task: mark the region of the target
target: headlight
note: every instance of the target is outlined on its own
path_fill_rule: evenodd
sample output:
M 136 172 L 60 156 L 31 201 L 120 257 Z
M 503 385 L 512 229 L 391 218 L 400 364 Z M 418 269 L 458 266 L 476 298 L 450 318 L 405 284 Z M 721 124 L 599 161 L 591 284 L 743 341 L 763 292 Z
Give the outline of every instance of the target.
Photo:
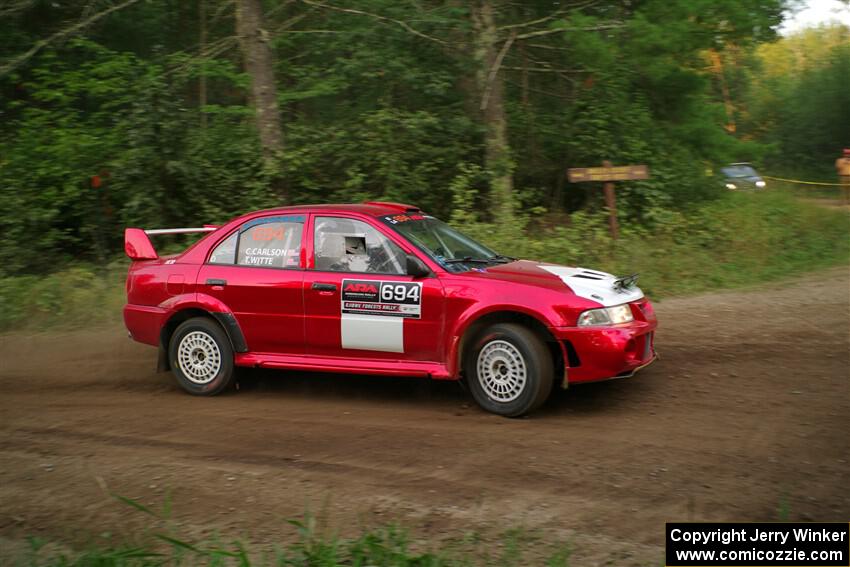
M 761 180 L 755 182 L 755 186 L 759 188 L 764 188 L 766 185 L 765 181 Z
M 627 304 L 612 307 L 588 310 L 582 313 L 578 319 L 578 326 L 610 325 L 630 322 L 634 320 L 630 306 Z
M 726 183 L 725 186 L 728 189 L 733 190 L 737 188 L 735 184 L 731 183 Z

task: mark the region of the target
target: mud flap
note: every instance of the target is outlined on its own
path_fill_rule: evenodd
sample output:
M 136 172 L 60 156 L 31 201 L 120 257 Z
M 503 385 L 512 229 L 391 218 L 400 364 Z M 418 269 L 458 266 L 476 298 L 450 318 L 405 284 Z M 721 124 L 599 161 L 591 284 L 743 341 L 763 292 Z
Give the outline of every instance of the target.
M 156 371 L 159 372 L 166 372 L 171 370 L 170 363 L 168 359 L 168 352 L 166 348 L 162 344 L 161 343 L 158 348 L 158 353 Z

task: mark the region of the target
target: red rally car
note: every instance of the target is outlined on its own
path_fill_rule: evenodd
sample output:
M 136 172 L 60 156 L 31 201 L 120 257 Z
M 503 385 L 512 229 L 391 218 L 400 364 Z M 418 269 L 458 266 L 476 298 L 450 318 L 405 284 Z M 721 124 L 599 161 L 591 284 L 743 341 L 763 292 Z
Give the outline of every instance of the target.
M 125 233 L 125 251 L 132 261 L 127 280 L 124 319 L 131 338 L 159 348 L 159 370 L 171 369 L 182 387 L 191 394 L 214 395 L 229 387 L 236 366 L 427 377 L 444 380 L 464 379 L 476 402 L 488 411 L 507 416 L 521 416 L 542 404 L 555 386 L 625 377 L 656 360 L 653 339 L 657 323 L 651 304 L 634 284 L 635 277 L 617 278 L 604 272 L 516 259 L 501 255 L 411 205 L 370 202 L 356 205 L 295 206 L 248 213 L 219 227 L 148 230 L 128 228 Z M 209 232 L 180 255 L 159 257 L 148 235 L 187 232 Z

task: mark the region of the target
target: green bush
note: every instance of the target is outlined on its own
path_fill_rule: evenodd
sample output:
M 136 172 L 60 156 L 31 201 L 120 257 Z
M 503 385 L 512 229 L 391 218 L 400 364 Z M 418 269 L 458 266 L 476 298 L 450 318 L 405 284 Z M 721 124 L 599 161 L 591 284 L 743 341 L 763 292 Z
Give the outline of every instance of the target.
M 685 213 L 664 209 L 654 209 L 650 214 L 648 223 L 641 226 L 622 225 L 618 241 L 611 240 L 607 224 L 607 212 L 589 213 L 581 211 L 565 217 L 553 226 L 544 218 L 527 216 L 516 219 L 520 226 L 502 226 L 473 222 L 464 223 L 458 227 L 506 255 L 568 265 L 577 265 L 622 274 L 640 273 L 640 286 L 654 299 L 711 289 L 733 287 L 770 280 L 846 262 L 850 255 L 850 217 L 843 211 L 830 209 L 815 203 L 801 201 L 784 192 L 732 193 Z

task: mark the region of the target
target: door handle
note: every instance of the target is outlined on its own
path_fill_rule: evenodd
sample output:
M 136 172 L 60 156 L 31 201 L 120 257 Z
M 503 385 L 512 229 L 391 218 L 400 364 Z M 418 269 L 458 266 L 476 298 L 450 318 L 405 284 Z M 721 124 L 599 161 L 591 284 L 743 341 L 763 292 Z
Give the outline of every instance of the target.
M 227 284 L 227 280 L 221 279 L 207 279 L 206 281 L 206 285 L 215 286 L 226 286 Z
M 311 288 L 311 289 L 319 291 L 337 291 L 337 285 L 332 283 L 325 283 L 313 282 Z

